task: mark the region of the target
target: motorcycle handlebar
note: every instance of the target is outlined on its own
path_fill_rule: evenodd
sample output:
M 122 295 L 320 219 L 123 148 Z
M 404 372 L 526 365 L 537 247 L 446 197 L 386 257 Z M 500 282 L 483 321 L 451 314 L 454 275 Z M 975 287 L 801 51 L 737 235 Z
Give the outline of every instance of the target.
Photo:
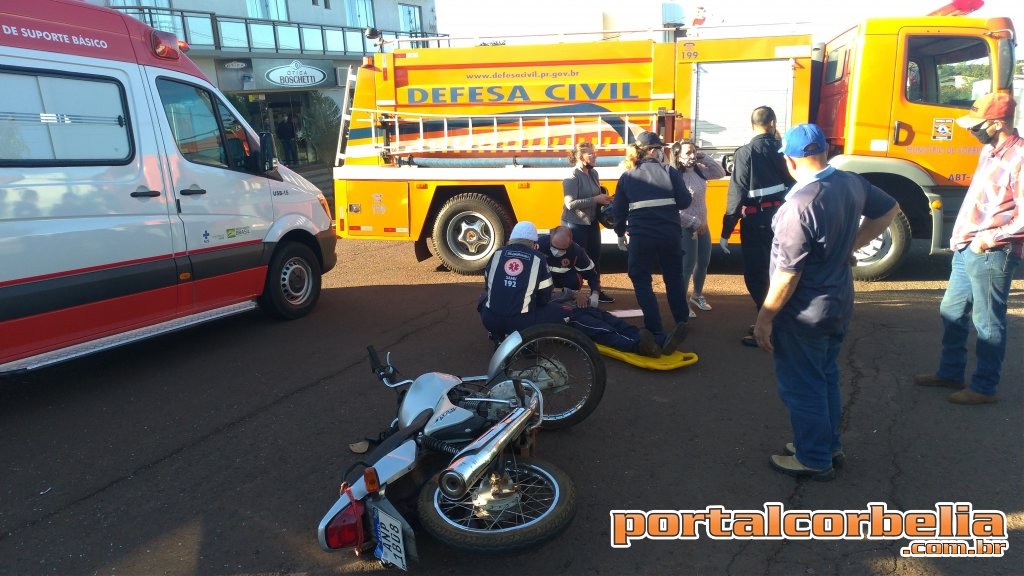
M 384 371 L 384 368 L 374 347 L 371 345 L 367 347 L 372 372 L 378 375 Z
M 370 361 L 372 371 L 381 382 L 389 386 L 393 386 L 391 378 L 395 376 L 395 371 L 393 367 L 389 365 L 384 365 L 381 361 L 374 347 L 371 344 L 367 349 Z

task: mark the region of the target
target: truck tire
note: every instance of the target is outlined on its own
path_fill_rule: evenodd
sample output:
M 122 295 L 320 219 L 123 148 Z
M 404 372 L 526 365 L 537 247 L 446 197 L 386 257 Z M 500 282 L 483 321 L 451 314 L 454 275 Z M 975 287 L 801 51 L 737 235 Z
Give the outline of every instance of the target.
M 909 222 L 904 213 L 900 210 L 888 228 L 878 237 L 874 239 L 867 245 L 854 253 L 857 263 L 853 270 L 853 275 L 856 280 L 871 281 L 880 280 L 890 275 L 898 268 L 909 251 L 911 244 L 911 230 Z
M 447 201 L 440 209 L 434 221 L 432 239 L 435 252 L 446 268 L 460 274 L 473 274 L 482 271 L 486 266 L 492 254 L 503 245 L 512 225 L 512 219 L 505 208 L 495 200 L 485 195 L 474 193 L 468 193 L 456 196 Z
M 308 315 L 318 300 L 321 290 L 321 268 L 318 260 L 310 248 L 298 242 L 285 242 L 277 247 L 270 261 L 263 294 L 259 297 L 259 304 L 269 315 L 288 320 L 295 319 Z

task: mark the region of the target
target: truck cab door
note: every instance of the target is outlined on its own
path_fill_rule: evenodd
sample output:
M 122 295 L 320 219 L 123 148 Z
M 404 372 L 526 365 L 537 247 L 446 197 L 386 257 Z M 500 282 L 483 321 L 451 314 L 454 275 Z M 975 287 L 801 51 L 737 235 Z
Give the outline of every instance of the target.
M 269 179 L 257 164 L 259 141 L 210 88 L 187 76 L 177 77 L 165 71 L 151 72 L 151 86 L 157 100 L 163 133 L 163 145 L 172 183 L 177 211 L 184 225 L 183 251 L 188 254 L 196 309 L 203 310 L 247 300 L 262 292 L 266 272 L 266 258 L 263 241 L 274 220 L 274 210 Z
M 991 52 L 993 46 L 977 31 L 960 27 L 947 29 L 904 27 L 899 34 L 895 81 L 893 85 L 892 112 L 889 130 L 888 157 L 906 159 L 926 169 L 940 186 L 950 186 L 958 189 L 969 184 L 976 165 L 981 146 L 969 132 L 955 125 L 955 119 L 966 114 L 975 99 L 991 91 L 994 59 Z

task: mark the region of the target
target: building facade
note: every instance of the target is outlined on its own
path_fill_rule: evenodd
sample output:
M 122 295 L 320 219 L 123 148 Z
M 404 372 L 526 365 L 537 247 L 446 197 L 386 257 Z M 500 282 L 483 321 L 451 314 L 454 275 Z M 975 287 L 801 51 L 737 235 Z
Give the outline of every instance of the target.
M 111 7 L 143 21 L 157 29 L 172 32 L 189 44 L 188 54 L 216 86 L 231 98 L 233 104 L 256 130 L 275 131 L 287 114 L 294 122 L 299 164 L 317 162 L 333 164 L 333 148 L 322 139 L 309 136 L 324 133 L 323 116 L 331 105 L 322 98 L 326 97 L 340 108 L 343 101 L 348 66 L 358 66 L 365 55 L 394 49 L 389 41 L 397 38 L 438 36 L 434 0 L 213 0 L 86 0 L 91 3 Z

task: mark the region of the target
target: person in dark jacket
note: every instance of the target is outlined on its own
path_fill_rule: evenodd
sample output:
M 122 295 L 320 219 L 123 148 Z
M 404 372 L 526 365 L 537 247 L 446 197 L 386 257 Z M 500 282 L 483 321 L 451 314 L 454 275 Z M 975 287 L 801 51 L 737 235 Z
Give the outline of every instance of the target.
M 773 235 L 771 224 L 775 213 L 782 204 L 787 191 L 795 182 L 787 169 L 783 156 L 778 152 L 780 145 L 775 112 L 769 106 L 760 106 L 751 113 L 751 125 L 755 135 L 749 143 L 737 149 L 734 158 L 734 167 L 728 188 L 727 205 L 723 219 L 720 245 L 725 253 L 729 254 L 728 239 L 738 222 L 742 222 L 740 226 L 745 285 L 759 312 L 764 303 L 770 282 L 769 267 Z M 758 347 L 750 326 L 750 332 L 740 340 L 745 346 Z
M 586 281 L 594 298 L 592 304 L 599 302 L 600 283 L 595 264 L 584 249 L 574 241 L 573 232 L 568 226 L 558 226 L 547 235 L 540 235 L 538 239 L 538 249 L 545 257 L 553 282 L 554 288 L 563 290 L 566 297 L 571 297 L 579 308 L 589 305 L 587 295 L 582 291 L 583 281 Z
M 297 163 L 297 146 L 295 141 L 296 135 L 296 131 L 294 123 L 290 115 L 286 113 L 283 119 L 278 125 L 276 129 L 276 133 L 281 142 L 284 157 L 283 161 L 285 165 L 292 165 Z
M 685 302 L 685 290 L 683 282 L 681 227 L 679 211 L 688 207 L 693 200 L 680 173 L 674 168 L 664 163 L 666 145 L 656 133 L 642 132 L 628 149 L 625 165 L 626 171 L 619 177 L 613 204 L 614 230 L 619 238 L 619 248 L 628 252 L 627 269 L 643 314 L 645 328 L 653 333 L 664 354 L 671 354 L 685 337 L 689 310 Z M 660 265 L 670 308 L 675 321 L 675 327 L 667 334 L 663 329 L 658 303 L 652 287 L 653 270 L 656 263 Z
M 516 224 L 510 236 L 509 243 L 495 253 L 485 271 L 485 289 L 477 306 L 484 327 L 498 340 L 511 333 L 540 323 L 566 323 L 578 329 L 597 343 L 627 352 L 656 357 L 662 353 L 652 334 L 625 322 L 600 309 L 588 307 L 577 308 L 550 301 L 553 282 L 544 257 L 537 249 L 538 234 L 535 224 L 524 221 Z

